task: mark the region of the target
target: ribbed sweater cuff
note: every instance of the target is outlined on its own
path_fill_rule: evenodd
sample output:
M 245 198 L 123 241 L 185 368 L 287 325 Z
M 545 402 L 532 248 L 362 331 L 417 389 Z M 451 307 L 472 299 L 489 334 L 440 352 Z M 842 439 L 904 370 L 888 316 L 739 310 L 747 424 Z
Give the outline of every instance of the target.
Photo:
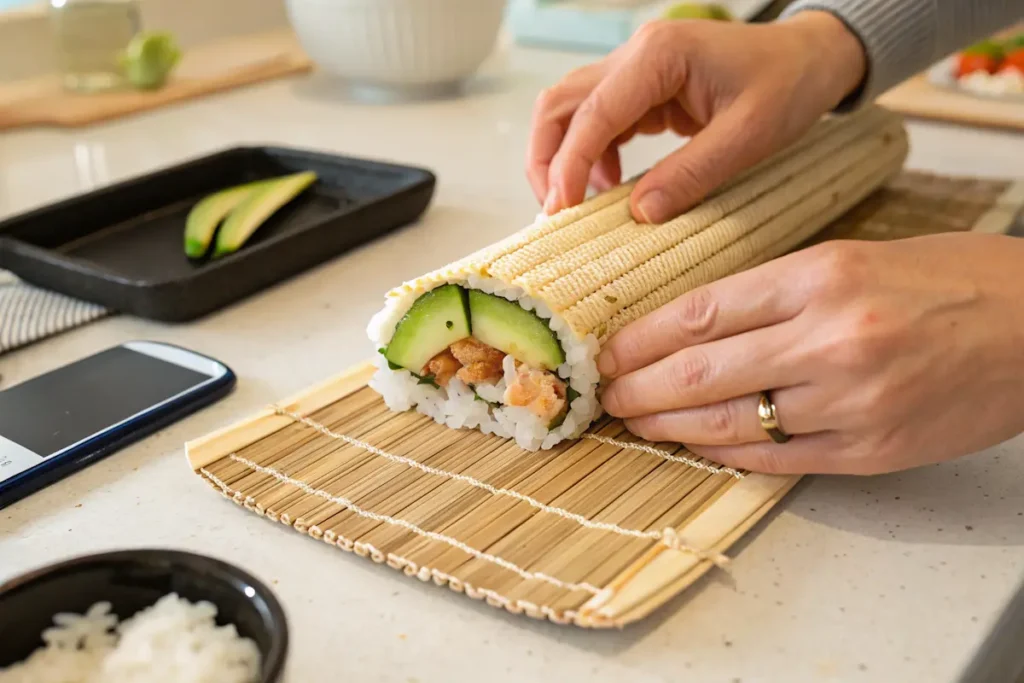
M 781 14 L 780 19 L 788 18 L 801 11 L 816 10 L 829 12 L 845 24 L 863 44 L 867 59 L 867 72 L 862 84 L 837 107 L 837 111 L 849 111 L 862 105 L 914 74 L 927 68 L 935 59 L 935 51 L 937 19 L 934 15 L 934 2 L 930 0 L 797 0 Z

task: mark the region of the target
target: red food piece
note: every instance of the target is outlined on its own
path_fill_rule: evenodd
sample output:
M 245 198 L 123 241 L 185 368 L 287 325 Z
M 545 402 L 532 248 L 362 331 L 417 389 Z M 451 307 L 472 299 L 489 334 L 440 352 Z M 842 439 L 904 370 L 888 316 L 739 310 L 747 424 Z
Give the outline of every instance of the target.
M 999 67 L 1000 70 L 1006 69 L 1012 67 L 1024 73 L 1024 48 L 1020 48 L 1007 54 Z
M 999 62 L 994 58 L 988 55 L 972 53 L 962 53 L 958 55 L 956 77 L 961 78 L 969 74 L 980 71 L 984 71 L 988 73 L 995 73 L 999 66 Z

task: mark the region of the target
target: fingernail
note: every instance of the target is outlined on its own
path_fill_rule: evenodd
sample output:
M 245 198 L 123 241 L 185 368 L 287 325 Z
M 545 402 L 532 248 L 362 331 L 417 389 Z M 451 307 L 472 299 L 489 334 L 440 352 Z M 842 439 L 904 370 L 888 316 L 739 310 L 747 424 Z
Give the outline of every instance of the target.
M 660 216 L 665 214 L 669 200 L 661 190 L 652 190 L 640 198 L 637 203 L 637 209 L 644 223 L 653 223 L 656 221 L 651 220 L 651 216 Z
M 544 212 L 550 215 L 554 209 L 558 201 L 558 195 L 556 187 L 550 188 L 544 203 L 543 208 Z
M 606 377 L 613 377 L 617 369 L 617 364 L 612 354 L 610 353 L 602 353 L 598 356 L 597 365 L 598 369 L 601 374 Z

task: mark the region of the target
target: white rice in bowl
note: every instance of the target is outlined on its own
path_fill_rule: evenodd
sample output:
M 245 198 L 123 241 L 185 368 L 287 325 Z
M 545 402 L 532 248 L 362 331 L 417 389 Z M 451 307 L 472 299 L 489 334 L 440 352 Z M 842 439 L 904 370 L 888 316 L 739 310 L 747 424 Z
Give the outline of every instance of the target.
M 260 654 L 256 645 L 251 639 L 240 637 L 234 625 L 216 626 L 216 607 L 205 600 L 194 604 L 172 593 L 120 623 L 116 615 L 110 613 L 110 602 L 97 602 L 84 614 L 58 613 L 53 619 L 55 625 L 41 633 L 44 644 L 26 659 L 0 671 L 0 683 L 257 683 L 260 675 Z

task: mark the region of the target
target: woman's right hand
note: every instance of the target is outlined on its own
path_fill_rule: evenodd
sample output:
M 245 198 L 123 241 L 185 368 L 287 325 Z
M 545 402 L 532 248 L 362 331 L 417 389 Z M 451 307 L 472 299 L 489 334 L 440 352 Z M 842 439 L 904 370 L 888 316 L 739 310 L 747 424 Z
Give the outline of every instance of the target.
M 831 110 L 861 82 L 867 65 L 860 41 L 837 19 L 826 12 L 808 11 L 769 25 L 710 21 L 664 20 L 646 24 L 626 43 L 600 61 L 570 73 L 560 83 L 542 93 L 536 102 L 527 157 L 527 174 L 534 192 L 548 214 L 583 201 L 588 184 L 602 190 L 621 182 L 620 146 L 637 134 L 656 134 L 669 129 L 692 139 L 652 168 L 637 184 L 631 198 L 632 213 L 638 222 L 661 223 L 687 210 L 722 183 L 797 139 L 823 114 Z

